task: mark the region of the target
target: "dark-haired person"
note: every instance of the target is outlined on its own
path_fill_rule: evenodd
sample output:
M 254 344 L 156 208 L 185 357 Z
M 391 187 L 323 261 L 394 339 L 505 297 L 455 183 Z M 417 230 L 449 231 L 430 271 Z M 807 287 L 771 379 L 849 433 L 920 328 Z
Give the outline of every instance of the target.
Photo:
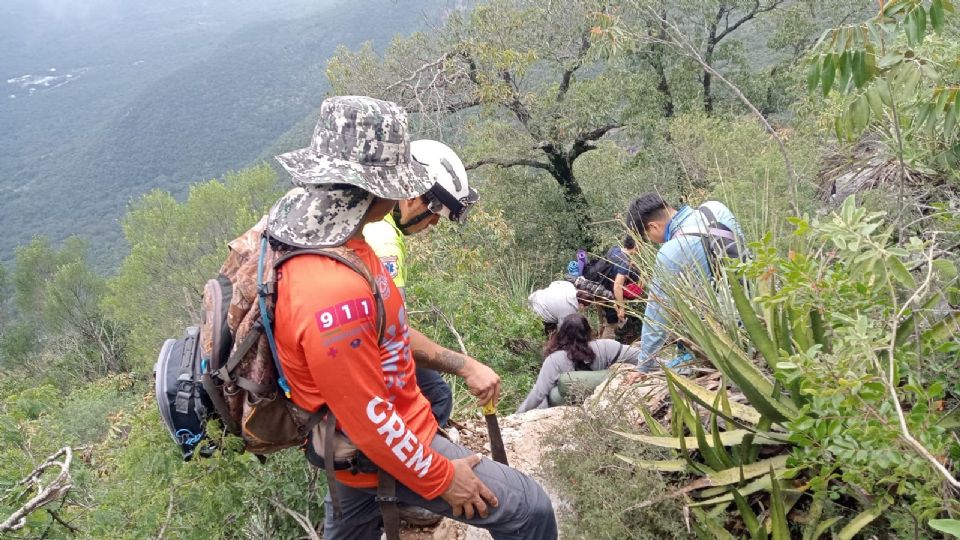
M 678 209 L 671 206 L 656 192 L 648 192 L 635 199 L 628 208 L 626 222 L 628 229 L 644 239 L 659 245 L 645 309 L 638 368 L 641 372 L 651 370 L 654 366 L 654 357 L 666 340 L 667 315 L 663 305 L 668 299 L 666 285 L 668 281 L 684 274 L 694 277 L 711 275 L 709 260 L 702 237 L 710 231 L 709 222 L 715 222 L 723 226 L 736 242 L 744 246 L 744 237 L 740 226 L 728 207 L 717 201 L 707 201 L 696 209 L 685 205 Z
M 595 371 L 607 369 L 614 363 L 623 362 L 637 365 L 640 350 L 636 347 L 626 346 L 614 340 L 608 339 L 592 339 L 592 330 L 586 318 L 579 314 L 572 314 L 564 318 L 559 327 L 545 346 L 544 353 L 545 358 L 534 386 L 518 409 L 518 413 L 549 406 L 547 398 L 550 392 L 556 385 L 562 374 L 573 371 Z
M 640 276 L 631 260 L 632 256 L 637 252 L 637 245 L 633 235 L 627 234 L 622 240 L 622 247 L 618 246 L 613 247 L 608 253 L 608 258 L 612 264 L 611 275 L 612 284 L 611 288 L 615 303 L 614 312 L 618 326 L 622 327 L 627 320 L 625 301 L 640 299 L 643 294 L 643 289 L 640 283 Z M 601 337 L 610 337 L 607 333 L 601 332 Z

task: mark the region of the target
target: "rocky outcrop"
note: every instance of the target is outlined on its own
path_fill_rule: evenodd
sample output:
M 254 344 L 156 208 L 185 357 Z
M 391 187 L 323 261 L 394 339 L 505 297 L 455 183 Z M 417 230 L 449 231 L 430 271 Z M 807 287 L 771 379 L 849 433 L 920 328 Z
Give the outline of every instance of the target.
M 615 415 L 637 425 L 645 422 L 641 411 L 644 405 L 656 419 L 662 418 L 669 406 L 670 397 L 663 375 L 652 375 L 639 382 L 631 382 L 628 375 L 634 371 L 633 366 L 624 365 L 612 371 L 610 378 L 595 389 L 592 395 L 586 399 L 582 407 L 558 407 L 534 410 L 500 418 L 501 431 L 510 465 L 536 479 L 550 496 L 560 521 L 571 514 L 572 509 L 564 499 L 562 491 L 551 485 L 544 473 L 543 465 L 549 451 L 555 447 L 556 432 L 562 433 L 571 422 L 572 416 L 586 414 L 592 417 Z M 408 531 L 402 536 L 408 540 L 486 540 L 492 537 L 484 530 L 468 526 L 446 518 L 436 528 L 429 531 Z M 460 443 L 489 456 L 490 452 L 484 420 L 480 416 L 460 425 Z M 698 384 L 710 390 L 719 386 L 719 374 L 711 370 L 698 370 L 694 379 Z
M 509 464 L 513 467 L 536 479 L 544 488 L 550 497 L 560 519 L 571 510 L 563 500 L 559 491 L 549 484 L 542 467 L 545 451 L 551 447 L 546 441 L 551 434 L 563 429 L 566 415 L 580 413 L 573 407 L 554 407 L 556 408 L 534 410 L 524 413 L 501 417 L 499 421 Z M 420 539 L 431 538 L 437 540 L 488 540 L 492 537 L 484 530 L 462 524 L 453 520 L 445 519 L 432 532 L 431 536 L 403 535 L 407 539 Z M 465 423 L 461 431 L 462 443 L 489 456 L 490 452 L 486 434 L 486 425 L 481 417 Z

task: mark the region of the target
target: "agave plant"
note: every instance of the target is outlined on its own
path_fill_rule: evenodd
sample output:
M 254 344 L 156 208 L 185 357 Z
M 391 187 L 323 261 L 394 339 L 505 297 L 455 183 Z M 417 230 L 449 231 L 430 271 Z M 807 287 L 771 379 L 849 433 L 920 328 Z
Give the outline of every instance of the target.
M 757 257 L 748 263 L 730 262 L 725 271 L 726 287 L 713 287 L 688 276 L 667 285 L 673 331 L 723 376 L 719 389 L 713 391 L 670 369 L 664 369 L 672 403 L 671 424 L 664 428 L 644 411 L 650 434 L 620 433 L 636 442 L 677 450 L 676 460 L 641 461 L 619 456 L 641 469 L 686 473 L 695 477 L 672 494 L 685 497 L 704 537 L 725 537 L 718 515 L 734 506 L 751 538 L 789 538 L 791 529 L 812 540 L 837 527 L 836 538 L 851 538 L 898 501 L 884 483 L 858 485 L 858 475 L 869 478 L 869 454 L 896 437 L 905 440 L 895 420 L 904 396 L 937 396 L 937 383 L 924 384 L 908 371 L 919 353 L 934 356 L 960 334 L 960 312 L 949 308 L 949 295 L 956 295 L 956 269 L 947 260 L 921 265 L 930 273 L 920 285 L 908 268 L 927 244 L 918 240 L 905 247 L 896 246 L 892 227 L 883 228 L 883 215 L 858 208 L 850 198 L 838 213 L 823 222 L 792 220 L 797 229 L 792 249 L 785 256 L 768 240 L 752 246 Z M 936 451 L 945 451 L 950 439 L 944 433 L 957 414 L 930 413 L 927 417 L 909 415 Z M 863 511 L 850 519 L 825 515 L 825 506 L 836 493 L 871 493 L 857 501 Z M 901 491 L 931 472 L 920 455 L 910 454 L 898 470 Z M 878 438 L 855 450 L 847 450 L 844 430 Z M 930 519 L 940 510 L 908 493 L 906 502 Z M 941 287 L 930 286 L 934 267 L 939 267 Z M 730 399 L 733 392 L 742 393 L 744 403 Z M 835 486 L 845 482 L 856 486 L 846 491 Z M 768 509 L 758 515 L 750 501 Z M 792 512 L 805 495 L 809 500 Z

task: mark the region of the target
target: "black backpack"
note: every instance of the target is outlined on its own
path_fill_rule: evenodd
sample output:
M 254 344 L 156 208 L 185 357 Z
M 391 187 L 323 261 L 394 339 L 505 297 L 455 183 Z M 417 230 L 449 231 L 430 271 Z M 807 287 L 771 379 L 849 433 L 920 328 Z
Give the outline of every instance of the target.
M 602 285 L 605 289 L 612 290 L 613 281 L 612 276 L 614 269 L 613 263 L 604 257 L 597 257 L 588 261 L 583 270 L 582 275 L 586 280 Z
M 712 279 L 715 279 L 723 265 L 724 259 L 734 259 L 745 261 L 749 256 L 745 247 L 741 245 L 735 232 L 725 225 L 719 222 L 711 210 L 704 205 L 697 209 L 707 222 L 707 233 L 678 231 L 678 235 L 696 237 L 700 239 L 706 254 Z

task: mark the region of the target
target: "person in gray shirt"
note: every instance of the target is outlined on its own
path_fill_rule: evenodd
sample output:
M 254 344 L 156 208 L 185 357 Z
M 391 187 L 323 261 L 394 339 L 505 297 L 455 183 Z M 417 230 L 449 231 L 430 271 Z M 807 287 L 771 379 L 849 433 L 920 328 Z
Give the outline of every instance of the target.
M 548 404 L 547 397 L 563 373 L 574 371 L 594 371 L 608 369 L 613 363 L 622 362 L 637 365 L 640 349 L 636 347 L 627 346 L 611 339 L 600 339 L 592 340 L 592 330 L 586 318 L 578 313 L 572 313 L 563 319 L 557 331 L 548 342 L 544 350 L 545 358 L 535 384 L 516 412 L 520 413 L 537 408 L 546 408 Z
M 589 301 L 591 297 L 588 293 L 578 290 L 574 284 L 568 281 L 558 281 L 551 282 L 548 287 L 534 291 L 528 296 L 528 306 L 543 320 L 545 336 L 549 336 L 555 332 L 559 323 L 570 314 L 578 313 Z

